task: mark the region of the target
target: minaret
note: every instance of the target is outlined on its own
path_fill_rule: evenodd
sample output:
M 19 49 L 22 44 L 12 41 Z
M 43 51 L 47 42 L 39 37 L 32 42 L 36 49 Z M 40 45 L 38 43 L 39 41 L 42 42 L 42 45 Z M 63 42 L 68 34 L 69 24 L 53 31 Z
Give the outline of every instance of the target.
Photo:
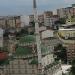
M 35 28 L 36 41 L 37 46 L 37 50 L 38 60 L 38 64 L 39 64 L 43 63 L 41 61 L 42 56 L 41 53 L 41 43 L 39 31 L 39 29 L 38 18 L 37 11 L 36 0 L 33 0 L 33 8 L 34 16 Z

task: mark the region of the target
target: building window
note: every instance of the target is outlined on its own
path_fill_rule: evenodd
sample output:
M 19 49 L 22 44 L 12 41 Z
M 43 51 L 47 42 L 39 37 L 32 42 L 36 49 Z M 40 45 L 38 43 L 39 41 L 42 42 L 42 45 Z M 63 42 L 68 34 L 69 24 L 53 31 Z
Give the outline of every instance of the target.
M 41 73 L 41 69 L 38 69 L 38 73 Z
M 27 70 L 25 70 L 25 74 L 27 74 Z
M 35 68 L 35 65 L 32 65 L 32 69 Z
M 32 74 L 35 74 L 35 70 L 32 70 Z

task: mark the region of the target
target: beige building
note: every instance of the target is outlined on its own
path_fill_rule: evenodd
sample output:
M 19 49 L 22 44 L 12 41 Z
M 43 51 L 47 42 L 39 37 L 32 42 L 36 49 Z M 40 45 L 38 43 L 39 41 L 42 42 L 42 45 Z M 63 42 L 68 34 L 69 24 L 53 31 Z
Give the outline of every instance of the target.
M 57 13 L 60 18 L 68 17 L 68 13 L 69 14 L 72 16 L 74 16 L 75 14 L 75 9 L 72 5 L 72 7 L 69 7 L 57 9 Z
M 51 11 L 46 11 L 42 14 L 38 15 L 38 18 L 39 26 L 44 26 L 42 25 L 52 27 L 54 25 L 55 21 L 57 21 L 59 19 L 58 15 L 53 15 L 53 12 Z M 29 22 L 33 22 L 34 20 L 34 16 L 33 15 L 29 15 Z
M 42 14 L 40 15 L 38 15 L 38 22 L 42 25 L 44 25 L 44 15 Z M 29 15 L 29 22 L 33 22 L 34 20 L 34 15 Z
M 1 28 L 5 27 L 5 25 L 6 23 L 4 18 L 2 17 L 0 17 L 0 27 L 3 27 Z
M 2 16 L 4 17 L 0 17 L 0 27 L 5 28 L 9 28 L 13 27 L 14 28 L 19 28 L 21 24 L 20 17 L 21 16 Z
M 4 33 L 3 29 L 0 28 L 0 47 L 3 47 L 3 31 Z
M 75 44 L 68 44 L 67 47 L 67 61 L 72 62 L 73 59 L 74 61 L 75 57 Z
M 44 15 L 42 14 L 43 15 L 38 15 L 38 19 L 39 23 L 43 23 L 44 25 Z
M 33 22 L 34 20 L 34 15 L 29 15 L 29 22 Z
M 53 20 L 53 12 L 51 11 L 48 11 L 44 12 L 44 25 L 47 26 L 52 27 L 53 23 L 54 23 Z
M 57 9 L 57 15 L 61 18 L 65 17 L 66 15 L 66 13 L 65 8 L 59 8 L 61 9 Z
M 53 16 L 53 12 L 51 11 L 45 11 L 44 14 L 46 17 L 52 17 Z

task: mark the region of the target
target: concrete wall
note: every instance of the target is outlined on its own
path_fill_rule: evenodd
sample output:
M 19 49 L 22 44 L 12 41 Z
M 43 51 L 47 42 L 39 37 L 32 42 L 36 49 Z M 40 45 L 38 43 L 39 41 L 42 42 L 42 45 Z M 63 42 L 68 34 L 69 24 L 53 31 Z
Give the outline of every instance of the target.
M 59 70 L 58 72 L 53 75 L 62 75 L 62 70 Z
M 48 55 L 42 58 L 42 63 L 43 67 L 50 64 L 54 62 L 53 54 L 49 54 L 51 55 Z
M 22 16 L 21 17 L 21 27 L 23 27 L 27 25 L 29 25 L 29 16 L 24 15 Z
M 42 39 L 44 39 L 50 37 L 54 37 L 53 32 L 54 31 L 48 30 L 44 31 L 42 33 Z

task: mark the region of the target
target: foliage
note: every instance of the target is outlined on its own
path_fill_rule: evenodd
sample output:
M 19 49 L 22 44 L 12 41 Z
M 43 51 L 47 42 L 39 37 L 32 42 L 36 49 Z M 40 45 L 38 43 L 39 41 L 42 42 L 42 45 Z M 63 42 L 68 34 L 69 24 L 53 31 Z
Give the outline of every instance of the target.
M 75 60 L 73 60 L 72 63 L 71 71 L 72 75 L 75 75 Z
M 65 24 L 66 23 L 66 19 L 64 18 L 60 18 L 59 20 L 61 24 Z
M 65 24 L 66 23 L 66 19 L 64 18 L 60 18 L 59 20 L 54 23 L 57 24 Z
M 33 60 L 29 63 L 34 65 L 35 63 L 37 65 L 38 64 L 38 60 L 37 59 L 33 59 Z
M 10 32 L 4 32 L 3 35 L 3 37 L 8 37 L 9 33 Z
M 7 47 L 0 47 L 0 51 L 4 52 L 8 52 L 8 51 Z
M 62 62 L 66 63 L 67 61 L 67 59 L 66 48 L 61 45 L 63 44 L 59 44 L 54 48 L 55 54 L 56 56 L 57 54 L 57 59 L 61 59 Z
M 30 21 L 30 25 L 33 27 L 35 27 L 35 22 L 33 20 L 31 23 Z
M 23 35 L 28 34 L 28 31 L 24 29 L 20 29 L 22 30 L 18 32 L 16 32 L 16 37 L 21 37 Z

